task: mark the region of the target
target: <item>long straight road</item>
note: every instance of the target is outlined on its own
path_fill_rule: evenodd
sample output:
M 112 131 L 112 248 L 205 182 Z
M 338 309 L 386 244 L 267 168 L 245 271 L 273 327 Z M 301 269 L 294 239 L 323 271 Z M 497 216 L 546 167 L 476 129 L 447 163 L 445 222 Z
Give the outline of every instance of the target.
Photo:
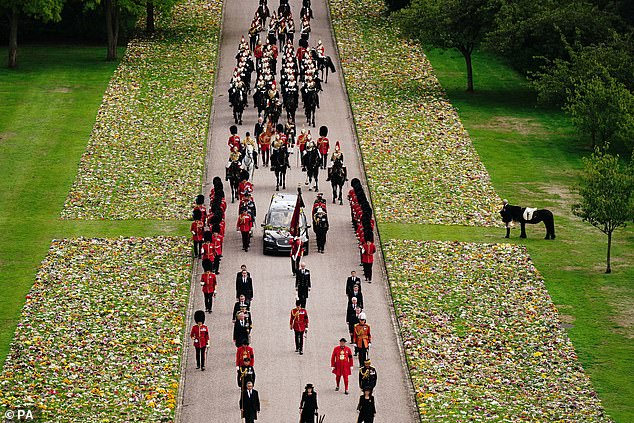
M 239 389 L 236 382 L 235 347 L 232 342 L 231 312 L 235 299 L 235 276 L 241 264 L 246 264 L 254 280 L 252 345 L 255 351 L 256 388 L 260 394 L 262 409 L 257 422 L 266 423 L 293 422 L 299 419 L 298 405 L 305 383 L 313 383 L 318 393 L 319 409 L 326 422 L 355 422 L 357 417 L 356 408 L 360 392 L 357 381 L 357 359 L 350 381 L 350 395 L 334 391 L 335 379 L 329 364 L 331 351 L 341 337 L 349 338 L 345 317 L 346 305 L 345 282 L 352 269 L 361 274 L 356 240 L 352 229 L 347 201 L 343 206 L 328 203 L 330 226 L 325 254 L 316 253 L 315 239 L 311 229 L 310 253 L 304 260 L 312 273 L 313 287 L 307 303 L 310 325 L 303 356 L 295 354 L 293 334 L 288 325 L 290 311 L 295 301 L 294 283 L 288 257 L 263 256 L 262 251 L 262 222 L 275 187 L 275 174 L 260 166 L 253 179 L 258 213 L 251 249 L 247 252 L 242 251 L 240 234 L 235 229 L 237 202 L 227 208 L 227 229 L 217 295 L 213 313 L 206 316 L 211 336 L 206 372 L 195 370 L 195 351 L 189 342 L 185 349 L 185 366 L 177 414 L 180 422 L 240 422 Z M 405 423 L 418 421 L 407 373 L 400 354 L 381 256 L 376 255 L 374 283 L 362 287 L 368 322 L 372 327 L 373 340 L 370 355 L 379 376 L 375 396 L 377 404 L 377 422 Z M 220 50 L 220 58 L 209 137 L 204 193 L 208 195 L 212 178 L 217 175 L 223 176 L 228 153 L 229 126 L 233 123 L 227 96 L 228 85 L 235 65 L 235 56 L 241 35 L 246 36 L 258 0 L 226 0 Z M 340 139 L 350 179 L 357 176 L 364 181 L 353 133 L 353 124 L 329 21 L 326 0 L 313 0 L 314 19 L 312 23 L 311 46 L 321 39 L 338 72 L 330 77 L 321 96 L 321 107 L 317 112 L 317 128 L 311 130 L 316 141 L 319 125 L 328 125 L 331 147 Z M 292 168 L 287 175 L 287 192 L 295 192 L 299 183 L 303 188 L 304 200 L 309 211 L 315 196 L 303 183 L 305 178 L 297 165 L 297 151 L 290 158 Z M 204 309 L 199 267 L 193 276 L 190 309 Z M 243 139 L 246 131 L 252 132 L 258 114 L 250 107 L 245 113 L 239 134 Z M 290 0 L 298 34 L 301 0 Z M 331 189 L 322 170 L 319 189 L 331 201 Z M 298 133 L 304 120 L 301 104 L 297 114 Z M 269 9 L 277 11 L 278 1 L 269 1 Z

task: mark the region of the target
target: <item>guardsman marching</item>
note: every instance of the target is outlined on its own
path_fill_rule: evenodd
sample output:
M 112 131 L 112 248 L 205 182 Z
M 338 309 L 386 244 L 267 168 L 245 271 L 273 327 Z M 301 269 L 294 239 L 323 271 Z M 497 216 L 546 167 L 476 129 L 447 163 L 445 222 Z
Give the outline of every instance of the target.
M 203 242 L 204 228 L 204 222 L 202 219 L 202 211 L 199 209 L 193 209 L 193 221 L 190 227 L 190 232 L 192 233 L 193 247 L 194 258 L 201 258 L 201 250 Z
M 354 336 L 353 341 L 356 346 L 358 351 L 359 365 L 361 367 L 367 358 L 368 350 L 371 345 L 371 340 L 372 342 L 370 327 L 366 322 L 366 316 L 364 312 L 359 315 L 359 323 L 355 325 L 353 334 Z
M 192 328 L 190 332 L 190 336 L 193 340 L 196 351 L 196 359 L 197 365 L 196 369 L 200 368 L 203 372 L 205 368 L 206 350 L 209 343 L 209 332 L 208 327 L 204 325 L 205 317 L 205 313 L 201 310 L 197 310 L 194 315 L 194 319 L 196 323 Z
M 216 276 L 213 272 L 213 262 L 207 259 L 203 259 L 202 264 L 204 271 L 201 277 L 201 282 L 202 290 L 204 295 L 205 309 L 206 312 L 211 313 L 213 305 L 213 299 L 216 295 L 217 280 Z
M 250 359 L 250 363 L 253 367 L 255 363 L 254 356 L 254 352 L 253 348 L 249 346 L 249 340 L 244 340 L 241 346 L 237 348 L 236 353 L 236 370 L 245 363 L 245 359 L 248 357 Z
M 327 136 L 328 132 L 328 128 L 325 126 L 321 126 L 319 132 L 320 136 L 317 141 L 317 145 L 320 155 L 321 155 L 322 169 L 326 169 L 327 165 L 328 152 L 330 148 L 329 143 Z
M 296 307 L 291 310 L 290 315 L 290 329 L 294 331 L 296 352 L 298 352 L 301 356 L 303 353 L 303 347 L 304 333 L 308 331 L 309 318 L 306 309 L 302 307 L 300 300 L 296 300 Z
M 377 373 L 375 368 L 371 366 L 371 359 L 365 359 L 364 366 L 359 368 L 359 386 L 361 390 L 369 389 L 371 394 L 376 386 L 377 380 Z
M 236 125 L 232 125 L 230 128 L 230 132 L 231 136 L 229 137 L 228 144 L 230 151 L 233 151 L 234 147 L 238 147 L 238 151 L 241 147 L 241 141 L 239 136 L 237 135 L 238 129 Z
M 247 208 L 243 207 L 239 216 L 236 226 L 236 230 L 241 232 L 243 248 L 244 251 L 248 251 L 250 243 L 250 235 L 253 225 L 253 219 L 249 213 Z
M 365 279 L 369 284 L 372 280 L 372 270 L 374 258 L 374 255 L 376 251 L 376 247 L 374 243 L 370 239 L 366 239 L 364 244 L 360 245 L 361 251 L 361 259 L 363 266 L 364 273 Z

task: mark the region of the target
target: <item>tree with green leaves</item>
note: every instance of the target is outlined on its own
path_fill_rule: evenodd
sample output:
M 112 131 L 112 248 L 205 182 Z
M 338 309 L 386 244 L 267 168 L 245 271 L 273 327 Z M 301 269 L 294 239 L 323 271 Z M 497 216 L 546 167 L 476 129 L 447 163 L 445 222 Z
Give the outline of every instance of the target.
M 455 48 L 464 56 L 467 73 L 467 92 L 474 92 L 474 86 L 472 60 L 472 53 L 480 44 L 487 33 L 492 29 L 496 13 L 499 8 L 499 2 L 495 0 L 413 0 L 409 6 L 395 13 L 395 17 L 400 23 L 405 33 L 417 39 L 425 46 L 432 48 Z
M 15 68 L 17 65 L 18 29 L 20 17 L 30 17 L 46 21 L 58 21 L 62 18 L 60 14 L 64 5 L 65 0 L 0 0 L 0 11 L 4 11 L 8 15 L 9 23 L 8 68 Z
M 586 134 L 592 140 L 592 147 L 598 146 L 602 148 L 612 143 L 619 143 L 628 144 L 634 137 L 634 95 L 623 84 L 608 76 L 603 78 L 599 77 L 594 77 L 588 80 L 579 82 L 575 90 L 569 93 L 569 97 L 564 109 L 571 117 L 573 123 L 582 134 Z
M 146 6 L 146 0 L 86 0 L 86 5 L 90 8 L 103 7 L 105 18 L 107 42 L 107 51 L 106 60 L 112 61 L 117 59 L 117 48 L 119 40 L 119 34 L 121 19 L 122 15 L 126 15 L 139 16 Z
M 155 30 L 155 12 L 158 12 L 162 14 L 170 14 L 173 7 L 176 4 L 177 0 L 146 0 L 146 31 L 149 33 L 153 33 Z
M 611 273 L 611 253 L 612 235 L 615 230 L 621 227 L 625 227 L 626 223 L 634 219 L 634 166 L 631 161 L 626 165 L 621 162 L 618 155 L 611 155 L 598 149 L 588 158 L 584 158 L 584 168 L 579 182 L 574 190 L 580 194 L 580 202 L 572 206 L 572 213 L 599 229 L 608 236 L 607 251 L 607 265 L 605 273 Z

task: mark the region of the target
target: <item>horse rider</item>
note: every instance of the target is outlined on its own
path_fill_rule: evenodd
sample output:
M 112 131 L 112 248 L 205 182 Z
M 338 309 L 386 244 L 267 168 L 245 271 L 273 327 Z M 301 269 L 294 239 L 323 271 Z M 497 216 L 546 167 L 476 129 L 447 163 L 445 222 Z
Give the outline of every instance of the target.
M 245 155 L 248 150 L 248 146 L 251 146 L 253 150 L 252 149 L 252 153 L 254 164 L 256 169 L 258 169 L 257 159 L 258 153 L 258 146 L 256 140 L 250 136 L 250 132 L 246 132 L 246 135 L 244 140 L 242 140 L 242 148 L 245 153 Z
M 335 150 L 333 153 L 331 157 L 331 161 L 333 162 L 337 161 L 341 161 L 343 165 L 343 163 L 344 157 L 342 152 L 341 151 L 340 146 L 340 142 L 341 141 L 337 140 L 335 146 Z
M 239 147 L 233 147 L 233 148 L 230 153 L 228 162 L 226 166 L 228 168 L 230 167 L 232 162 L 240 161 L 241 157 L 241 154 L 238 148 Z
M 314 49 L 317 53 L 318 58 L 323 59 L 325 58 L 325 48 L 322 43 L 322 40 L 319 40 L 317 44 Z

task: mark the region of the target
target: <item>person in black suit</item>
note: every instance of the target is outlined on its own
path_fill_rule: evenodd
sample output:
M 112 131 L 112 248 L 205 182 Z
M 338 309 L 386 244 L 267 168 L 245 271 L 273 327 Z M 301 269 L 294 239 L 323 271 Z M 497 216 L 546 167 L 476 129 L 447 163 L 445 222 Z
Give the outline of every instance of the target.
M 243 294 L 239 296 L 238 300 L 234 305 L 232 315 L 232 324 L 233 322 L 234 324 L 237 319 L 237 315 L 243 306 L 247 309 L 245 310 L 250 310 L 250 304 L 246 299 L 246 298 Z
M 306 308 L 306 301 L 308 297 L 311 286 L 310 271 L 306 267 L 305 262 L 301 262 L 300 267 L 296 273 L 296 278 L 295 285 L 297 292 L 298 299 L 302 308 Z
M 350 304 L 353 297 L 357 298 L 357 304 L 362 310 L 363 308 L 363 295 L 360 290 L 360 286 L 358 285 L 354 285 L 353 288 L 352 292 L 348 296 L 348 304 Z
M 236 279 L 236 299 L 239 299 L 240 295 L 244 295 L 247 302 L 251 302 L 253 297 L 253 288 L 252 281 L 251 277 L 245 268 Z
M 242 391 L 239 403 L 242 415 L 242 418 L 244 418 L 245 423 L 254 423 L 255 420 L 257 420 L 257 413 L 260 412 L 260 404 L 258 392 L 257 390 L 253 389 L 253 383 L 249 381 L 247 384 L 246 389 Z
M 361 291 L 361 280 L 360 278 L 356 276 L 356 271 L 352 270 L 354 271 L 351 271 L 351 276 L 347 278 L 346 287 L 346 295 L 350 296 L 352 293 L 354 285 L 359 285 L 359 291 Z
M 233 336 L 233 340 L 237 348 L 241 346 L 245 341 L 248 342 L 251 329 L 251 324 L 246 313 L 239 311 L 236 322 L 234 323 Z
M 247 266 L 244 264 L 241 265 L 241 269 L 236 275 L 236 283 L 242 279 L 242 272 L 246 270 L 247 270 Z M 247 271 L 247 276 L 250 277 L 251 277 L 250 272 Z
M 356 297 L 352 297 L 350 302 L 348 304 L 346 316 L 346 321 L 348 324 L 349 331 L 351 339 L 353 338 L 354 327 L 359 321 L 358 315 L 363 311 L 358 305 L 357 301 L 358 301 Z

